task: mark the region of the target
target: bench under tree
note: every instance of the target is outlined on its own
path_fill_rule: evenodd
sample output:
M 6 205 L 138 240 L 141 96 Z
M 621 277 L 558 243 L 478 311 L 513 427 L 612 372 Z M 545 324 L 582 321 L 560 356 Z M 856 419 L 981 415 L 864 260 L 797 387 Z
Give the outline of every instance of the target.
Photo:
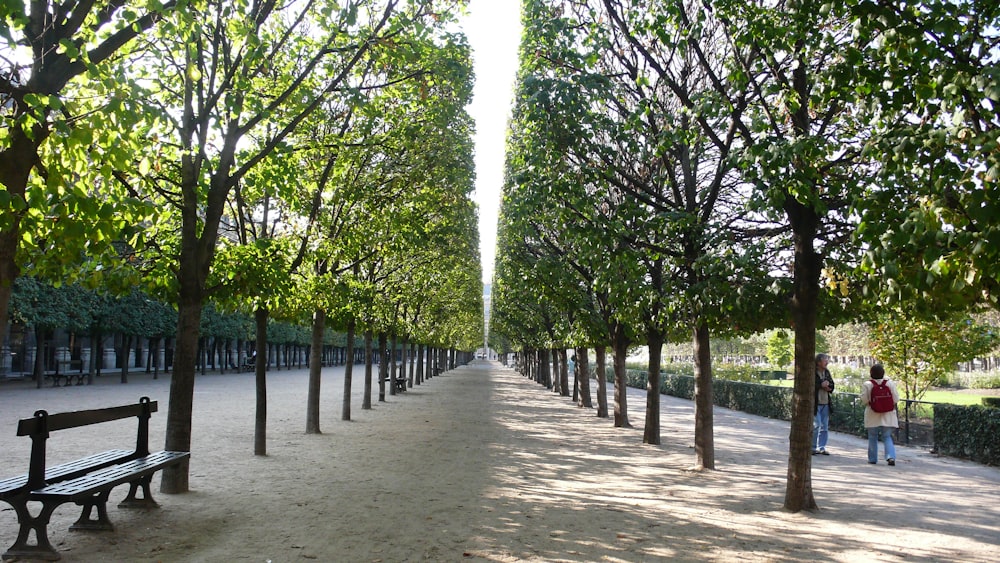
M 15 558 L 57 560 L 62 558 L 48 540 L 48 525 L 54 510 L 63 504 L 72 502 L 82 507 L 79 518 L 69 530 L 113 530 L 106 506 L 111 490 L 122 484 L 129 484 L 130 490 L 118 508 L 153 508 L 157 505 L 151 494 L 150 483 L 155 472 L 169 466 L 181 463 L 189 458 L 189 452 L 169 451 L 150 452 L 148 446 L 149 422 L 152 413 L 157 411 L 157 403 L 143 396 L 138 403 L 108 408 L 51 414 L 43 410 L 36 411 L 33 417 L 19 420 L 17 436 L 30 436 L 32 443 L 28 474 L 0 480 L 0 499 L 13 507 L 19 523 L 19 533 L 14 543 L 3 555 L 4 559 Z M 137 416 L 138 424 L 135 450 L 114 449 L 92 455 L 67 463 L 46 467 L 46 442 L 51 432 L 124 419 Z M 31 502 L 41 503 L 41 507 L 33 517 L 29 508 Z M 36 542 L 30 543 L 32 531 Z

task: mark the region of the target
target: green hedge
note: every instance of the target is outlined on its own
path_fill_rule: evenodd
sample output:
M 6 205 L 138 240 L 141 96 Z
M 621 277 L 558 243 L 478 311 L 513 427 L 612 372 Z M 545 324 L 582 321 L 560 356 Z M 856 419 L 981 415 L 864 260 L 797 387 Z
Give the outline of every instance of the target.
M 1000 433 L 1000 409 L 986 406 L 964 406 L 934 403 L 934 447 L 939 454 L 968 459 L 990 465 L 1000 465 L 1000 443 L 995 439 Z M 786 420 L 791 418 L 792 388 L 720 379 L 713 379 L 713 403 L 718 406 L 765 417 Z M 857 393 L 834 393 L 830 429 L 866 438 L 867 433 L 864 427 L 864 407 L 859 403 Z M 663 372 L 660 393 L 689 400 L 694 399 L 694 377 Z M 646 390 L 648 374 L 642 370 L 626 370 L 627 386 Z M 614 383 L 613 369 L 609 368 L 606 374 L 607 381 Z
M 1000 465 L 1000 442 L 996 439 L 1000 432 L 1000 409 L 976 405 L 968 406 L 945 404 L 934 404 L 934 447 L 938 454 L 969 459 L 976 462 L 995 466 Z
M 713 379 L 713 403 L 718 406 L 747 413 L 786 421 L 791 419 L 792 389 L 790 388 L 756 383 Z M 848 433 L 863 437 L 867 436 L 863 423 L 864 409 L 857 401 L 858 395 L 847 393 L 835 393 L 830 428 L 836 431 Z M 689 400 L 694 399 L 694 380 L 693 376 L 661 373 L 660 393 Z M 627 386 L 645 390 L 647 386 L 647 372 L 640 370 L 626 370 Z M 609 368 L 606 375 L 608 382 L 613 383 L 614 376 L 613 369 Z

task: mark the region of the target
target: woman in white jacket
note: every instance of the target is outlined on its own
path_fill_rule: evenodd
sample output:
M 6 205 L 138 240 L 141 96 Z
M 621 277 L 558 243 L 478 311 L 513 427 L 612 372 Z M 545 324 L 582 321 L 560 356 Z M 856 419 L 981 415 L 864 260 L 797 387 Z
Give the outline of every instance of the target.
M 899 396 L 895 382 L 885 378 L 884 367 L 880 364 L 875 364 L 870 369 L 871 379 L 863 383 L 860 400 L 865 407 L 864 418 L 864 424 L 868 434 L 868 463 L 876 465 L 878 456 L 878 442 L 880 433 L 884 444 L 884 451 L 887 464 L 891 466 L 895 466 L 895 450 L 892 435 L 893 431 L 898 428 L 898 416 L 895 406 L 899 400 Z M 886 412 L 877 412 L 881 407 L 872 403 L 883 403 L 877 396 L 873 396 L 873 390 L 877 384 L 886 386 L 891 392 L 891 409 Z

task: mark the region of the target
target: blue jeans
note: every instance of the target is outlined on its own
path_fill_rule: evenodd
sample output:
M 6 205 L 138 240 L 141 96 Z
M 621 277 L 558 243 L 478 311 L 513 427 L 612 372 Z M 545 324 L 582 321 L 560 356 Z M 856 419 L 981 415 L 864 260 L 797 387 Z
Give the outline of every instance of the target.
M 895 450 L 892 435 L 894 428 L 885 426 L 881 427 L 873 427 L 867 428 L 868 438 L 868 459 L 869 463 L 877 463 L 879 434 L 881 433 L 884 444 L 885 456 L 886 460 L 895 459 Z
M 818 404 L 814 422 L 814 450 L 824 450 L 828 441 L 828 433 L 830 414 L 830 408 L 829 404 Z

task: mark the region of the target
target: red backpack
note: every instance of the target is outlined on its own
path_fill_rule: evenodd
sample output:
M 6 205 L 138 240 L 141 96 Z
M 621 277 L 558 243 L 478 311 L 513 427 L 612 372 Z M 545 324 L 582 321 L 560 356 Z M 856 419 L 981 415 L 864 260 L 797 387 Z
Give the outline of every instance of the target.
M 892 392 L 886 381 L 880 381 L 872 379 L 872 387 L 870 395 L 869 405 L 875 413 L 885 413 L 895 410 L 895 402 L 893 401 Z

